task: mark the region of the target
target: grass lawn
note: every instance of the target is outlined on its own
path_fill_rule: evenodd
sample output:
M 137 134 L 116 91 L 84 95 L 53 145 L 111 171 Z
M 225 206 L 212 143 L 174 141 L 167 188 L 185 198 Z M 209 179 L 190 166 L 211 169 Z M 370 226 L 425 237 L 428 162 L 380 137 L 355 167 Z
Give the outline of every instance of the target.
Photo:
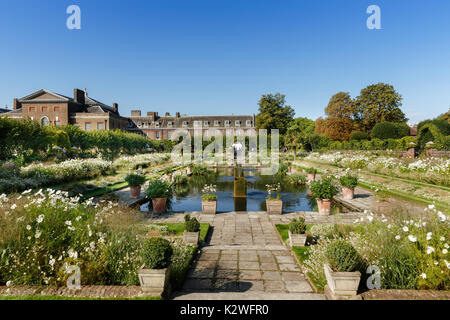
M 185 231 L 185 227 L 184 223 L 155 223 L 155 225 L 163 226 L 167 226 L 168 230 L 176 235 L 183 235 L 184 229 Z M 208 233 L 210 226 L 208 223 L 200 223 L 200 242 L 204 242 Z
M 0 301 L 3 300 L 162 300 L 161 296 L 149 297 L 124 298 L 100 298 L 78 297 L 55 296 L 29 295 L 25 295 L 27 296 L 0 296 Z
M 285 244 L 289 238 L 288 232 L 289 230 L 289 225 L 285 224 L 275 224 L 276 228 L 282 239 Z M 312 225 L 307 225 L 306 228 L 307 232 L 308 231 L 310 230 Z

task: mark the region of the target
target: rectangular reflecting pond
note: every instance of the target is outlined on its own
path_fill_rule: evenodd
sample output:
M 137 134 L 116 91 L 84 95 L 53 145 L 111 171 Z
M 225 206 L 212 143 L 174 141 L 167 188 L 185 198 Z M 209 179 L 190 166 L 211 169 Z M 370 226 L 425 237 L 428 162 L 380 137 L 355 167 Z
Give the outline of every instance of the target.
M 280 183 L 281 187 L 281 200 L 283 200 L 283 212 L 287 213 L 301 211 L 317 211 L 317 204 L 314 198 L 307 195 L 308 191 L 306 186 L 295 186 L 290 183 L 288 178 L 281 176 L 273 175 L 269 176 L 265 175 L 261 175 L 259 169 L 243 169 L 243 173 L 247 183 L 247 198 L 233 198 L 234 178 L 234 172 L 232 168 L 227 169 L 219 169 L 216 173 L 212 170 L 205 175 L 189 177 L 189 181 L 184 185 L 176 185 L 174 188 L 174 195 L 170 202 L 170 211 L 176 212 L 191 211 L 202 211 L 202 206 L 201 191 L 205 184 L 212 184 L 217 186 L 217 212 L 242 211 L 266 211 L 266 206 L 267 190 L 266 185 Z M 149 202 L 141 206 L 141 211 L 149 212 Z M 345 208 L 335 205 L 333 211 L 346 212 Z

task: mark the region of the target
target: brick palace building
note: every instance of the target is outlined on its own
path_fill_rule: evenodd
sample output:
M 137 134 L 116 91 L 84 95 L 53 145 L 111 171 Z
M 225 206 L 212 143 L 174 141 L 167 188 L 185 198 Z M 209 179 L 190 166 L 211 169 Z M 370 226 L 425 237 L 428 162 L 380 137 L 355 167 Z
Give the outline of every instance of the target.
M 178 129 L 187 129 L 192 135 L 195 128 L 201 127 L 205 134 L 212 131 L 214 135 L 218 131 L 223 134 L 230 129 L 234 130 L 236 134 L 249 134 L 255 130 L 255 115 L 200 116 L 181 115 L 177 112 L 173 117 L 168 113 L 160 117 L 157 112 L 148 112 L 143 116 L 139 110 L 133 110 L 130 117 L 120 116 L 118 108 L 118 103 L 113 103 L 111 107 L 88 96 L 86 90 L 75 89 L 72 98 L 43 89 L 19 99 L 14 99 L 13 110 L 6 110 L 2 115 L 18 119 L 29 119 L 38 121 L 43 125 L 65 126 L 69 124 L 77 126 L 83 130 L 111 130 L 118 129 L 144 135 L 156 140 L 170 139 L 173 132 Z

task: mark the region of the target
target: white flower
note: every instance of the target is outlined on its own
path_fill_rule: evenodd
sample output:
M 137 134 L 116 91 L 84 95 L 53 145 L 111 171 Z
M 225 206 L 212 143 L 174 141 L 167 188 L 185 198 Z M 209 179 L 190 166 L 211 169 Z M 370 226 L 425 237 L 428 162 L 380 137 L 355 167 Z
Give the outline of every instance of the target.
M 392 227 L 390 223 L 387 227 L 388 229 L 392 229 L 390 228 Z
M 401 238 L 400 235 L 396 235 L 395 239 L 398 240 Z
M 446 260 L 444 260 L 445 263 L 448 269 L 450 269 L 450 263 Z
M 49 261 L 49 265 L 52 266 L 55 264 L 56 260 L 54 259 L 52 259 Z
M 27 230 L 31 230 L 31 226 L 29 225 L 27 225 L 26 228 Z
M 38 216 L 37 221 L 39 223 L 41 223 L 44 219 L 44 214 L 43 216 L 42 214 Z
M 73 223 L 69 220 L 64 222 L 66 223 L 65 224 L 69 226 L 73 225 L 71 224 Z
M 427 249 L 427 254 L 430 254 L 434 252 L 436 250 L 432 247 L 428 246 Z
M 447 254 L 448 252 L 448 250 L 447 249 L 443 249 L 442 252 L 443 254 Z
M 426 279 L 427 277 L 425 273 L 422 273 L 420 276 L 421 278 Z
M 432 237 L 432 232 L 428 232 L 426 238 L 426 240 L 430 240 Z
M 10 287 L 12 285 L 12 281 L 7 281 L 6 284 L 7 287 Z
M 445 237 L 441 236 L 440 239 L 440 241 L 445 241 Z
M 409 230 L 410 229 L 406 226 L 404 226 L 403 229 L 404 232 L 408 232 Z
M 450 246 L 446 243 L 445 242 L 444 246 L 447 250 L 449 247 Z
M 433 210 L 435 207 L 435 205 L 431 204 L 433 205 L 429 205 L 428 208 L 428 209 Z
M 368 222 L 372 222 L 373 221 L 373 217 L 372 216 L 368 216 L 367 219 L 370 221 Z
M 16 206 L 18 205 L 14 204 L 12 205 L 11 206 L 11 210 L 14 210 L 18 207 Z
M 408 238 L 411 242 L 416 242 L 417 241 L 417 237 L 413 236 L 414 235 L 409 235 Z
M 42 233 L 38 230 L 37 229 L 35 236 L 36 240 L 37 239 L 41 236 Z

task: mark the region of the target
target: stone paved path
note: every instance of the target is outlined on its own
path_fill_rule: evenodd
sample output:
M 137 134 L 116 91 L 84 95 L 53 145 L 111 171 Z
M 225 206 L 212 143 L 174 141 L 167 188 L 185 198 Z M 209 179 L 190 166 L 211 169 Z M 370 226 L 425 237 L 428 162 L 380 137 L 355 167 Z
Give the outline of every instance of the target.
M 212 229 L 208 245 L 202 248 L 201 252 L 188 274 L 182 291 L 175 294 L 175 299 L 191 300 L 202 299 L 249 299 L 253 300 L 270 299 L 285 299 L 289 300 L 310 299 L 324 299 L 323 295 L 315 294 L 298 265 L 290 250 L 283 245 L 278 235 L 271 217 L 265 213 L 239 213 L 232 212 L 212 215 L 193 214 L 202 222 L 210 222 Z M 161 217 L 158 222 L 178 221 L 184 217 L 181 213 L 169 216 Z

